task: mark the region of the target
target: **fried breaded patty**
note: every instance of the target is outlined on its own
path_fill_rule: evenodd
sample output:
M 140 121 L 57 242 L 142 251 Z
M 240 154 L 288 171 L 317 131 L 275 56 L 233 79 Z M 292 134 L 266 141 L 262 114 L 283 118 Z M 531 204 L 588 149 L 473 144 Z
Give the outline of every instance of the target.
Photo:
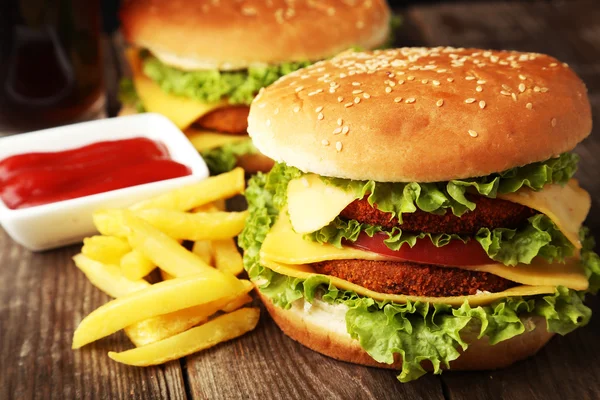
M 471 271 L 452 267 L 446 267 L 408 262 L 355 260 L 333 260 L 310 264 L 318 273 L 328 275 L 335 276 L 366 288 L 380 293 L 438 297 L 468 295 L 473 295 L 480 291 L 499 292 L 518 285 L 513 282 L 492 274 L 484 272 Z
M 481 227 L 491 228 L 515 228 L 522 224 L 526 219 L 534 215 L 536 211 L 524 206 L 504 200 L 487 198 L 482 196 L 471 196 L 470 200 L 476 203 L 475 211 L 468 211 L 460 217 L 455 216 L 449 209 L 444 215 L 438 215 L 418 210 L 413 213 L 402 214 L 402 224 L 398 224 L 398 218 L 390 218 L 391 214 L 380 211 L 370 205 L 366 198 L 354 201 L 341 212 L 340 216 L 345 219 L 352 219 L 365 223 L 391 228 L 397 226 L 406 231 L 434 233 L 453 233 L 474 236 Z
M 193 124 L 199 127 L 224 133 L 237 134 L 246 134 L 247 130 L 247 120 L 249 112 L 249 107 L 245 105 L 238 106 L 229 106 L 216 109 L 202 117 Z

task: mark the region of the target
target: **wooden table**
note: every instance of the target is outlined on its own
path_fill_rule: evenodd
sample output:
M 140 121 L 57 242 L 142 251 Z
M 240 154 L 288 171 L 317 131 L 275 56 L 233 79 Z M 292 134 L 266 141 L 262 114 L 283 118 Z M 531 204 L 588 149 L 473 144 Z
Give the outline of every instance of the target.
M 565 337 L 556 337 L 535 357 L 500 371 L 460 373 L 452 372 L 437 376 L 426 376 L 413 383 L 399 384 L 393 372 L 357 366 L 335 361 L 307 349 L 284 336 L 264 312 L 257 330 L 240 339 L 182 360 L 151 368 L 132 368 L 113 362 L 106 356 L 109 350 L 121 351 L 132 346 L 122 332 L 73 352 L 70 349 L 73 331 L 82 317 L 110 299 L 89 283 L 69 260 L 80 248 L 76 246 L 34 255 L 17 245 L 0 229 L 0 399 L 50 398 L 55 399 L 91 398 L 121 399 L 190 398 L 229 399 L 233 398 L 292 399 L 330 398 L 355 399 L 369 398 L 442 399 L 600 399 L 600 315 L 595 316 L 589 325 Z M 557 3 L 459 4 L 399 9 L 405 20 L 397 39 L 397 45 L 446 45 L 491 48 L 508 48 L 549 53 L 570 64 L 587 84 L 595 116 L 595 133 L 575 150 L 583 157 L 577 177 L 593 197 L 593 209 L 586 223 L 600 239 L 600 135 L 598 125 L 600 114 L 600 3 L 595 0 Z M 109 113 L 114 114 L 118 108 L 115 97 L 116 83 L 124 68 L 117 60 L 115 47 L 108 40 L 104 45 L 108 63 Z M 593 298 L 590 303 L 595 312 L 600 314 L 600 299 Z

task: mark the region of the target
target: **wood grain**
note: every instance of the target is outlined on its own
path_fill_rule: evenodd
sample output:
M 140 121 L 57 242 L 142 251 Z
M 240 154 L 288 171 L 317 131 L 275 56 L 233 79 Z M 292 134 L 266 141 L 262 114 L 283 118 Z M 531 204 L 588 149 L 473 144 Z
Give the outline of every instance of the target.
M 0 399 L 64 399 L 87 398 L 122 399 L 160 399 L 164 398 L 185 399 L 186 395 L 180 363 L 174 362 L 156 368 L 130 368 L 109 359 L 106 353 L 110 350 L 120 351 L 132 347 L 123 333 L 115 335 L 75 351 L 71 350 L 71 342 L 74 329 L 83 317 L 110 299 L 90 284 L 81 272 L 75 267 L 70 258 L 79 250 L 76 246 L 43 253 L 32 253 L 17 245 L 0 228 L 0 333 Z
M 72 334 L 82 317 L 110 299 L 92 286 L 70 261 L 78 246 L 35 255 L 15 245 L 0 228 L 0 399 L 57 398 L 153 399 L 166 398 L 230 399 L 234 398 L 277 399 L 339 398 L 344 399 L 524 399 L 600 399 L 600 341 L 600 298 L 589 301 L 596 314 L 588 326 L 564 337 L 557 337 L 535 357 L 500 371 L 463 373 L 448 372 L 440 376 L 428 376 L 409 384 L 398 384 L 394 372 L 357 366 L 333 360 L 305 348 L 283 335 L 264 311 L 256 330 L 248 335 L 183 360 L 152 368 L 126 367 L 108 359 L 106 352 L 132 347 L 122 332 L 76 351 L 70 349 Z M 593 207 L 587 223 L 600 239 L 600 35 L 600 3 L 592 1 L 521 3 L 475 2 L 413 7 L 402 10 L 405 21 L 396 41 L 396 45 L 446 45 L 529 50 L 549 53 L 569 63 L 588 85 L 594 116 L 594 134 L 576 149 L 582 158 L 577 177 L 593 197 Z M 122 57 L 123 41 L 118 35 L 104 45 L 107 86 L 108 110 L 112 116 L 116 111 L 116 80 L 128 71 Z

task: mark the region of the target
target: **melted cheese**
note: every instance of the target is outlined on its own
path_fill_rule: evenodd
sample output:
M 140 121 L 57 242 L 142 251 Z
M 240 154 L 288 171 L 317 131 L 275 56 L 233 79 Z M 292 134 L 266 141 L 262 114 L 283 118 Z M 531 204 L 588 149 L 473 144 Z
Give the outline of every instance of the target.
M 142 102 L 145 109 L 150 112 L 156 112 L 164 115 L 172 121 L 181 129 L 185 129 L 191 124 L 199 118 L 218 108 L 225 106 L 225 102 L 209 104 L 203 103 L 193 99 L 169 94 L 165 92 L 153 81 L 143 74 L 142 63 L 137 49 L 131 48 L 126 50 L 126 57 L 132 69 L 133 81 L 136 91 Z
M 185 133 L 196 150 L 200 152 L 221 147 L 227 144 L 240 142 L 246 140 L 250 140 L 248 136 L 244 135 L 239 135 L 225 134 L 212 131 L 202 130 L 190 127 L 185 130 Z
M 286 210 L 283 210 L 265 239 L 261 248 L 260 256 L 262 261 L 285 265 L 297 271 L 310 274 L 315 272 L 308 264 L 330 260 L 356 259 L 369 260 L 395 260 L 383 255 L 350 247 L 338 248 L 329 244 L 322 244 L 304 239 L 302 234 L 293 231 Z M 556 286 L 561 285 L 578 290 L 586 290 L 589 284 L 580 262 L 576 258 L 567 260 L 564 264 L 550 264 L 541 259 L 536 259 L 531 265 L 522 264 L 512 267 L 497 263 L 482 265 L 458 267 L 462 269 L 487 272 L 524 285 L 541 286 Z
M 289 213 L 292 225 L 295 231 L 299 233 L 308 233 L 313 232 L 325 226 L 335 219 L 345 207 L 355 200 L 354 195 L 341 189 L 324 183 L 318 175 L 310 174 L 303 177 L 290 181 L 287 188 L 288 204 Z
M 579 238 L 579 231 L 591 207 L 591 199 L 589 194 L 584 189 L 580 188 L 577 180 L 571 179 L 565 187 L 558 185 L 547 185 L 540 191 L 535 191 L 525 188 L 513 193 L 498 195 L 498 198 L 506 200 L 526 206 L 546 215 L 553 221 L 565 236 L 578 250 L 582 247 Z
M 354 196 L 341 188 L 326 184 L 317 175 L 305 175 L 307 176 L 290 181 L 287 191 L 290 217 L 292 226 L 296 232 L 303 233 L 313 232 L 329 224 L 347 206 L 354 200 Z M 535 192 L 529 189 L 522 189 L 515 193 L 498 195 L 498 198 L 506 200 L 526 206 L 547 215 L 576 248 L 581 248 L 578 232 L 590 209 L 591 201 L 589 194 L 584 190 L 580 188 L 576 180 L 572 179 L 563 187 L 559 185 L 546 185 L 543 190 Z
M 446 297 L 432 297 L 386 294 L 373 291 L 339 278 L 332 276 L 326 276 L 334 286 L 340 289 L 353 291 L 363 296 L 370 297 L 376 300 L 381 301 L 386 300 L 401 303 L 420 301 L 434 303 L 441 303 L 456 306 L 461 306 L 466 300 L 472 306 L 488 304 L 503 298 L 515 296 L 526 296 L 542 294 L 550 294 L 555 292 L 555 286 L 520 286 L 514 287 L 502 292 L 492 293 L 484 292 L 475 295 Z M 267 260 L 261 260 L 261 263 L 266 267 L 278 273 L 285 275 L 302 279 L 306 279 L 317 273 L 308 266 L 288 265 Z

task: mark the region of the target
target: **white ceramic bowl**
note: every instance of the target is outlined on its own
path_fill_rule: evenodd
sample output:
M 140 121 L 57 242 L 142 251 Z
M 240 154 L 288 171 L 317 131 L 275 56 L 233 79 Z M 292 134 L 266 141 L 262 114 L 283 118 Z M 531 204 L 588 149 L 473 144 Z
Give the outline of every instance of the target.
M 33 251 L 45 250 L 79 242 L 86 236 L 93 235 L 96 231 L 92 219 L 92 213 L 99 208 L 123 208 L 143 199 L 161 194 L 175 188 L 205 179 L 210 174 L 204 161 L 185 136 L 170 120 L 158 114 L 147 113 L 81 123 L 12 136 L 0 139 L 0 160 L 13 155 L 41 151 L 60 151 L 79 147 L 96 142 L 137 137 L 145 137 L 160 141 L 167 147 L 172 159 L 188 166 L 192 171 L 192 175 L 156 182 L 29 208 L 11 210 L 0 200 L 0 222 L 4 229 L 16 242 Z

